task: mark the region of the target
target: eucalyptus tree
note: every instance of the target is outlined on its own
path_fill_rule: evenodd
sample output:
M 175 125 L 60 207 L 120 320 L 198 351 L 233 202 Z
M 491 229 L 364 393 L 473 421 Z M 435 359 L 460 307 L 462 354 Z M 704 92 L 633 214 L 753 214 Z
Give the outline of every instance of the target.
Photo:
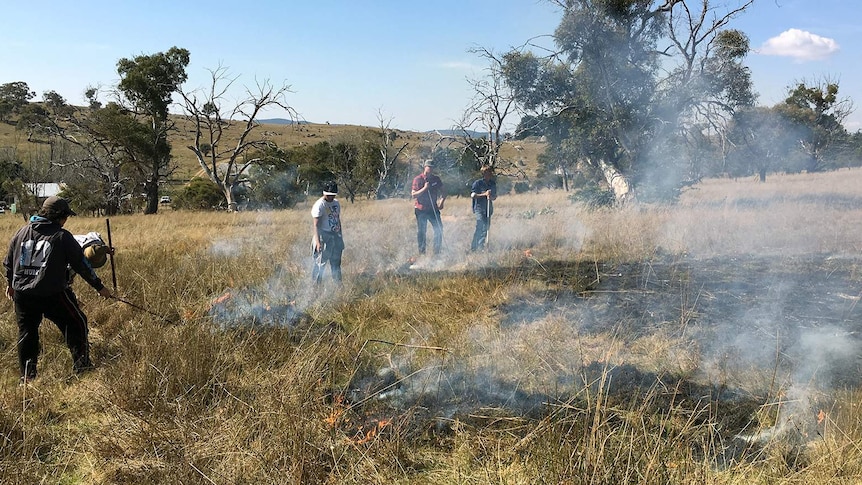
M 249 181 L 247 197 L 248 205 L 253 208 L 260 208 L 279 209 L 293 207 L 296 203 L 304 198 L 303 189 L 298 172 L 298 167 L 289 151 L 275 147 L 271 149 L 274 153 L 262 154 L 270 162 L 257 164 L 249 168 Z
M 15 114 L 28 105 L 29 101 L 35 97 L 36 93 L 31 90 L 26 82 L 20 81 L 0 84 L 0 121 L 7 121 L 10 115 Z
M 102 204 L 99 208 L 109 215 L 115 215 L 120 209 L 121 201 L 134 190 L 132 172 L 154 156 L 149 127 L 139 122 L 133 114 L 116 103 L 108 103 L 105 107 L 91 108 L 80 108 L 69 105 L 63 97 L 53 91 L 44 93 L 41 110 L 35 112 L 27 119 L 29 130 L 47 137 L 52 147 L 50 163 L 63 169 L 69 179 L 76 179 L 87 185 L 87 189 L 78 190 L 77 194 L 89 194 L 91 199 Z M 54 150 L 55 144 L 72 149 Z M 89 96 L 97 96 L 94 91 Z
M 245 88 L 245 96 L 235 102 L 228 99 L 229 92 L 236 79 L 229 77 L 225 68 L 221 67 L 210 71 L 211 81 L 207 89 L 181 92 L 185 111 L 194 126 L 194 143 L 187 147 L 195 156 L 207 178 L 217 185 L 224 195 L 229 212 L 237 209 L 235 197 L 238 188 L 249 181 L 247 171 L 252 166 L 270 161 L 264 155 L 273 153 L 274 143 L 262 136 L 257 136 L 256 130 L 259 125 L 256 121 L 262 110 L 273 108 L 282 108 L 295 120 L 297 112 L 287 104 L 286 97 L 291 87 L 283 83 L 279 88 L 266 81 L 258 83 L 254 91 L 249 88 Z
M 144 157 L 136 167 L 142 179 L 143 190 L 146 196 L 145 214 L 157 213 L 159 205 L 159 186 L 162 180 L 170 174 L 173 168 L 171 162 L 171 146 L 168 141 L 168 133 L 174 129 L 174 123 L 169 116 L 169 108 L 173 102 L 172 96 L 179 91 L 180 87 L 187 79 L 186 68 L 190 60 L 189 50 L 173 47 L 166 52 L 120 59 L 117 64 L 117 69 L 120 79 L 117 89 L 120 96 L 120 103 L 138 118 L 143 118 L 148 129 L 147 142 L 149 148 Z
M 549 149 L 557 151 L 553 158 L 571 166 L 581 165 L 601 178 L 621 202 L 630 196 L 636 178 L 647 181 L 656 163 L 649 151 L 659 143 L 679 143 L 679 134 L 696 126 L 702 127 L 706 117 L 716 121 L 715 113 L 728 112 L 751 103 L 753 98 L 741 61 L 748 49 L 743 33 L 725 30 L 731 19 L 746 9 L 754 0 L 740 1 L 737 7 L 720 14 L 708 0 L 554 0 L 562 11 L 562 19 L 554 34 L 555 49 L 544 55 L 535 54 L 527 44 L 504 55 L 503 72 L 518 101 L 538 119 L 546 120 Z
M 379 181 L 378 173 L 381 163 L 379 151 L 380 144 L 374 142 L 373 138 L 376 134 L 373 130 L 359 128 L 341 134 L 330 140 L 328 157 L 323 160 L 326 170 L 332 173 L 344 198 L 352 203 L 360 195 L 368 197 L 375 196 L 375 191 Z
M 780 171 L 797 172 L 802 167 L 794 166 L 794 162 L 799 159 L 799 151 L 795 141 L 799 136 L 792 121 L 785 116 L 779 109 L 760 106 L 738 110 L 728 125 L 727 138 L 731 147 L 727 157 L 726 174 L 734 177 L 756 175 L 761 182 L 765 182 L 769 173 Z
M 830 152 L 835 155 L 849 139 L 842 123 L 854 108 L 850 99 L 838 97 L 839 84 L 833 81 L 825 80 L 821 82 L 799 81 L 789 89 L 787 99 L 774 107 L 795 125 L 798 136 L 796 141 L 807 157 L 806 171 L 819 171 L 830 167 Z

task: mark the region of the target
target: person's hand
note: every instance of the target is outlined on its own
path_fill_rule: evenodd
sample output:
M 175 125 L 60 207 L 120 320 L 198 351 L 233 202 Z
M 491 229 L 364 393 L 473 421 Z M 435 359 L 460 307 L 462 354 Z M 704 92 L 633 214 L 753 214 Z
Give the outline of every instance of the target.
M 7 298 L 7 299 L 12 300 L 14 299 L 14 290 L 11 286 L 7 286 L 5 293 Z
M 100 291 L 99 289 L 99 295 L 106 299 L 109 298 L 113 297 L 112 293 L 107 287 L 103 287 Z
M 444 206 L 444 202 L 442 199 L 437 206 L 438 208 L 438 210 L 443 210 Z

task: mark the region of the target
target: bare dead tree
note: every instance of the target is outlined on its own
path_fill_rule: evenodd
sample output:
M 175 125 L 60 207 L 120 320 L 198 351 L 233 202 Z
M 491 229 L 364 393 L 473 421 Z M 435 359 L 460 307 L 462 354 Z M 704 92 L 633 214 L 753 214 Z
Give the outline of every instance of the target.
M 181 91 L 185 111 L 194 124 L 194 144 L 187 147 L 194 153 L 205 175 L 219 187 L 224 194 L 229 211 L 235 211 L 237 207 L 234 195 L 236 188 L 247 181 L 247 170 L 253 165 L 265 161 L 265 151 L 273 147 L 270 141 L 253 136 L 258 124 L 256 120 L 263 109 L 278 107 L 287 112 L 291 119 L 298 119 L 297 113 L 286 101 L 286 95 L 291 92 L 289 85 L 273 86 L 268 80 L 257 83 L 254 91 L 246 87 L 245 97 L 234 103 L 227 100 L 227 94 L 237 78 L 229 76 L 226 68 L 220 66 L 210 71 L 211 83 L 207 90 L 201 92 L 193 91 L 189 92 Z M 239 136 L 228 134 L 239 129 Z
M 385 192 L 385 187 L 389 185 L 396 169 L 398 160 L 410 143 L 404 142 L 399 148 L 396 144 L 397 133 L 390 128 L 391 122 L 391 118 L 387 119 L 382 112 L 378 109 L 378 117 L 381 139 L 380 150 L 381 164 L 378 170 L 378 181 L 375 193 L 379 199 Z
M 473 91 L 473 96 L 456 126 L 459 131 L 464 149 L 470 152 L 480 165 L 489 165 L 500 173 L 516 176 L 524 176 L 523 172 L 513 163 L 502 160 L 500 156 L 501 149 L 506 141 L 505 130 L 507 121 L 521 112 L 513 92 L 506 82 L 503 73 L 503 59 L 487 48 L 478 47 L 470 50 L 489 63 L 485 69 L 485 77 L 467 80 Z M 483 143 L 472 143 L 476 131 L 482 133 Z

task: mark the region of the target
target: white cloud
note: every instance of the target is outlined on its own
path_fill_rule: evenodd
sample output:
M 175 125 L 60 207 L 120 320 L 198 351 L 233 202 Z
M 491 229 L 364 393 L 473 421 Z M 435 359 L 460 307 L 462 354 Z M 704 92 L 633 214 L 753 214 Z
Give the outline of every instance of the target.
M 815 34 L 797 29 L 789 29 L 776 37 L 772 37 L 763 44 L 759 50 L 760 54 L 790 57 L 802 61 L 825 59 L 838 51 L 840 47 L 834 39 L 822 37 Z

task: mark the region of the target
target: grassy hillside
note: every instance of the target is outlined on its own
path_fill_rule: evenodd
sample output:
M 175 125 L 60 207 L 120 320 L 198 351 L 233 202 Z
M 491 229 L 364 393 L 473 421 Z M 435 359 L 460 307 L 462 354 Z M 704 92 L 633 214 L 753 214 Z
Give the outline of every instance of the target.
M 98 370 L 77 379 L 70 374 L 70 358 L 55 327 L 44 323 L 40 377 L 33 386 L 17 387 L 16 331 L 10 303 L 4 299 L 0 349 L 0 483 L 423 483 L 597 483 L 694 484 L 857 483 L 862 479 L 860 345 L 862 170 L 769 178 L 768 182 L 709 180 L 692 188 L 675 206 L 636 206 L 616 211 L 587 212 L 569 203 L 563 191 L 503 196 L 497 200 L 488 253 L 466 254 L 474 224 L 467 199 L 451 199 L 444 212 L 446 250 L 440 259 L 415 257 L 415 224 L 409 201 L 367 201 L 344 205 L 344 287 L 309 288 L 309 206 L 275 212 L 197 214 L 178 211 L 111 218 L 120 296 L 133 304 L 101 299 L 78 279 L 76 289 L 91 323 L 92 351 Z M 104 220 L 75 216 L 67 226 L 75 233 L 104 229 Z M 0 215 L 0 235 L 8 240 L 22 220 Z M 99 274 L 110 282 L 108 265 Z
M 281 147 L 294 147 L 342 138 L 362 128 L 354 125 L 304 124 L 289 125 L 283 124 L 263 124 L 256 129 L 257 136 L 271 140 Z M 180 116 L 175 118 L 177 130 L 170 135 L 173 156 L 178 168 L 172 178 L 181 183 L 200 172 L 200 168 L 191 151 L 185 148 L 194 141 L 194 126 L 188 121 Z M 26 133 L 16 130 L 14 125 L 0 122 L 0 153 L 15 156 L 21 160 L 28 160 L 32 157 L 40 157 L 47 158 L 48 145 L 28 142 Z M 526 140 L 507 143 L 503 148 L 501 154 L 508 159 L 517 162 L 525 168 L 529 176 L 534 176 L 537 156 L 543 149 L 544 145 L 533 140 Z M 433 134 L 398 130 L 400 141 L 410 143 L 405 153 L 409 157 L 421 146 L 432 147 L 439 138 Z M 241 133 L 242 125 L 237 125 L 228 131 L 228 138 L 236 139 Z

